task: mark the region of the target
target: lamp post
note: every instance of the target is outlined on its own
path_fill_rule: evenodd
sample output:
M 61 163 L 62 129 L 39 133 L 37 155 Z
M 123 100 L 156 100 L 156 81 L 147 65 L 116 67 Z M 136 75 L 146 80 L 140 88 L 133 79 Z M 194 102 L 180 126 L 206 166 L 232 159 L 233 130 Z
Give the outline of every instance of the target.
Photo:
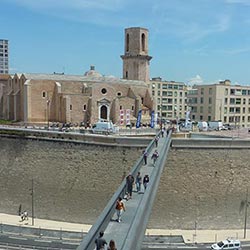
M 244 226 L 244 239 L 246 239 L 246 235 L 247 223 L 247 215 L 248 211 L 247 213 L 249 203 L 248 205 L 248 187 L 247 189 L 246 195 L 245 206 L 245 211 Z
M 179 118 L 178 120 L 177 106 L 174 107 L 176 119 L 176 132 L 179 132 L 179 127 L 178 122 Z
M 32 216 L 32 226 L 34 226 L 34 182 L 32 178 L 31 189 L 31 202 Z
M 50 99 L 47 99 L 46 104 L 47 102 L 47 128 L 49 131 L 49 111 L 50 103 Z

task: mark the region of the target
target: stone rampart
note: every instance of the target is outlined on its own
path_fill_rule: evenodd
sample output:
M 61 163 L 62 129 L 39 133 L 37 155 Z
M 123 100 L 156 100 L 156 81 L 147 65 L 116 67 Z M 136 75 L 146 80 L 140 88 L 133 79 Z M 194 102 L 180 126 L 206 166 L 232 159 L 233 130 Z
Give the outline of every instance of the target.
M 141 155 L 142 148 L 130 147 L 102 146 L 61 141 L 57 142 L 27 139 L 0 138 L 0 212 L 16 214 L 20 204 L 31 213 L 31 180 L 34 179 L 34 201 L 35 215 L 40 218 L 52 219 L 86 223 L 94 223 L 100 213 L 119 185 L 121 181 Z M 159 188 L 148 226 L 149 228 L 188 229 L 194 229 L 196 223 L 198 228 L 244 228 L 244 203 L 250 175 L 249 149 L 223 148 L 198 149 L 190 148 L 173 148 L 170 151 L 162 174 Z

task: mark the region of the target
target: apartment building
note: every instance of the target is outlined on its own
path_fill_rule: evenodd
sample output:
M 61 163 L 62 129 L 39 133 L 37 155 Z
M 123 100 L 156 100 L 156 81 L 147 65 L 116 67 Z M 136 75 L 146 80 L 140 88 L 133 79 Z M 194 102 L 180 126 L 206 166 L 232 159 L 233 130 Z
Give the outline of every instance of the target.
M 235 126 L 250 127 L 250 86 L 235 85 L 231 85 L 230 79 L 213 84 L 205 85 L 196 85 L 191 88 L 188 92 L 187 99 L 188 97 L 188 105 L 191 110 L 191 119 L 197 121 L 221 121 L 224 123 L 228 123 Z
M 187 86 L 182 82 L 168 81 L 164 81 L 159 77 L 155 77 L 157 78 L 152 78 L 148 84 L 151 93 L 154 100 L 155 107 L 155 111 L 158 117 L 164 120 L 174 120 L 182 118 L 185 118 L 185 113 L 188 109 L 187 100 Z
M 0 39 L 0 74 L 8 74 L 9 72 L 9 55 L 8 40 Z

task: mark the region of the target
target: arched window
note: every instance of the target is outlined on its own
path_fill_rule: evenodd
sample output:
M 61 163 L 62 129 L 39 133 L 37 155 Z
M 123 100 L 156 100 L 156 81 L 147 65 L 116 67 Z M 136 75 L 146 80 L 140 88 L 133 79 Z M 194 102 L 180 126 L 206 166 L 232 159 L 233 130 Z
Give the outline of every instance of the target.
M 101 105 L 100 112 L 100 118 L 103 119 L 107 120 L 108 117 L 107 116 L 108 112 L 106 111 L 108 111 L 106 106 L 104 104 L 102 107 Z
M 129 50 L 129 34 L 127 34 L 126 37 L 126 52 L 130 51 Z
M 142 33 L 141 38 L 141 43 L 142 51 L 145 51 L 145 35 L 146 34 Z

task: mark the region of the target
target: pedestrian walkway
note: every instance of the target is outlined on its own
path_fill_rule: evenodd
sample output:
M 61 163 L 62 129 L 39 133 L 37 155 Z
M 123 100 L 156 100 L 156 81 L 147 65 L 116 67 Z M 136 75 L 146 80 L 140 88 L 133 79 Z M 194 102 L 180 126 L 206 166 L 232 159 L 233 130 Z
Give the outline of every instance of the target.
M 28 221 L 26 220 L 22 222 L 20 219 L 20 216 L 7 214 L 3 213 L 0 213 L 0 223 L 2 224 L 6 224 L 16 226 L 28 227 L 45 229 L 58 230 L 87 233 L 92 225 L 87 224 L 73 223 L 64 222 L 51 220 L 39 219 L 34 219 L 34 226 L 32 226 L 32 219 L 29 217 Z
M 195 230 L 178 230 L 154 229 L 146 229 L 146 236 L 173 236 L 177 235 L 177 236 L 181 235 L 185 243 L 211 243 L 219 241 L 228 238 L 236 238 L 242 241 L 250 241 L 250 230 L 247 230 L 246 235 L 246 239 L 244 239 L 244 233 L 243 229 L 239 230 L 233 229 L 235 230 Z M 63 222 L 50 220 L 40 219 L 35 219 L 34 227 L 30 217 L 28 222 L 20 222 L 20 216 L 12 215 L 8 214 L 0 213 L 0 223 L 5 224 L 16 226 L 20 226 L 36 228 L 41 228 L 55 230 L 62 230 L 76 232 L 80 232 L 87 233 L 91 226 L 91 225 L 87 224 L 73 223 Z M 125 205 L 129 205 L 130 200 L 127 204 Z M 107 236 L 107 233 L 104 235 Z M 126 219 L 126 217 L 123 218 Z

